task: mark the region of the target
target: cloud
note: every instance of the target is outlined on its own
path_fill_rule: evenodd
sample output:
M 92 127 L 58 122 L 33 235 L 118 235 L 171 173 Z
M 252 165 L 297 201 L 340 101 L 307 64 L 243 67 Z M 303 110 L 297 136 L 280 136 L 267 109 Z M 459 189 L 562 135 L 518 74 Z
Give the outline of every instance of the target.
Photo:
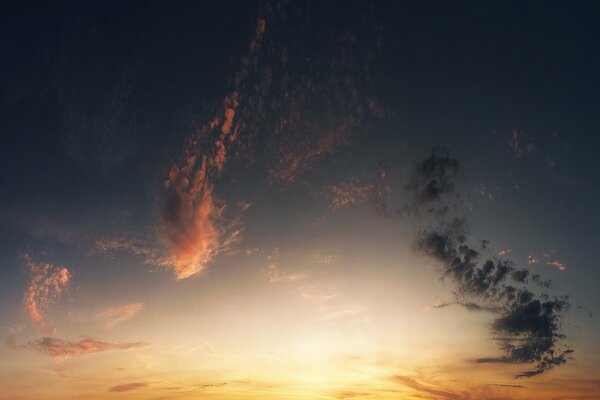
M 370 207 L 379 214 L 383 214 L 387 213 L 387 207 L 385 199 L 389 194 L 390 188 L 383 183 L 383 178 L 370 182 L 362 182 L 357 179 L 335 185 L 331 185 L 327 187 L 324 194 L 329 204 L 330 210 L 334 212 L 344 208 L 360 205 L 366 205 Z
M 77 341 L 70 341 L 52 337 L 42 337 L 41 339 L 28 342 L 24 344 L 19 344 L 11 337 L 6 341 L 9 348 L 31 350 L 47 356 L 53 359 L 60 360 L 72 357 L 78 357 L 86 355 L 112 351 L 126 351 L 144 348 L 150 345 L 144 342 L 138 342 L 118 343 L 91 338 L 88 338 Z
M 240 105 L 239 91 L 248 77 L 251 67 L 256 61 L 266 26 L 265 19 L 259 19 L 249 50 L 236 76 L 234 88 L 223 99 L 222 114 L 213 116 L 209 122 L 199 127 L 196 133 L 188 138 L 184 157 L 179 165 L 172 164 L 165 184 L 166 198 L 158 231 L 160 241 L 166 249 L 167 254 L 164 266 L 173 270 L 178 280 L 202 273 L 220 252 L 225 251 L 239 240 L 241 230 L 238 226 L 240 220 L 235 218 L 229 223 L 225 222 L 226 203 L 215 195 L 214 182 L 223 172 L 230 157 L 230 147 L 235 145 L 238 140 L 239 131 L 243 126 L 238 117 L 238 109 Z M 238 213 L 243 213 L 249 206 L 238 207 Z
M 269 264 L 265 272 L 266 276 L 267 276 L 270 283 L 284 282 L 288 282 L 301 281 L 307 278 L 306 274 L 303 272 L 282 272 L 279 267 L 279 263 L 278 261 L 280 253 L 279 248 L 275 248 L 271 254 L 266 258 L 269 260 Z
M 412 389 L 416 391 L 421 395 L 423 394 L 432 395 L 438 398 L 450 400 L 458 400 L 467 399 L 468 397 L 466 394 L 447 390 L 439 388 L 435 386 L 426 384 L 420 382 L 416 379 L 411 377 L 405 376 L 394 376 L 392 380 Z
M 150 384 L 143 382 L 131 382 L 133 383 L 129 383 L 113 386 L 107 391 L 112 392 L 116 392 L 118 393 L 131 391 L 136 390 L 147 387 Z
M 44 315 L 44 311 L 52 304 L 57 301 L 70 282 L 72 275 L 66 267 L 60 267 L 47 263 L 42 263 L 34 262 L 29 255 L 25 254 L 22 258 L 25 265 L 29 271 L 29 279 L 23 301 L 26 310 L 32 322 L 39 328 L 45 332 L 51 334 L 55 333 L 55 328 L 47 321 Z
M 563 263 L 557 260 L 554 261 L 545 263 L 548 265 L 555 267 L 559 270 L 562 271 L 566 270 L 567 266 Z
M 528 265 L 533 265 L 539 263 L 540 259 L 538 257 L 532 256 L 531 255 L 527 257 L 527 261 Z
M 106 308 L 100 311 L 96 314 L 95 319 L 103 320 L 106 328 L 109 329 L 122 322 L 132 319 L 136 315 L 143 309 L 144 305 L 143 303 L 130 303 Z
M 437 201 L 444 195 L 454 192 L 455 187 L 452 181 L 459 171 L 459 165 L 458 161 L 450 157 L 445 149 L 438 147 L 433 150 L 431 154 L 415 166 L 408 183 L 405 188 L 408 191 L 413 194 L 416 205 L 421 206 Z
M 519 136 L 519 132 L 515 129 L 513 129 L 507 140 L 510 147 L 513 151 L 516 157 L 521 157 L 522 155 L 522 150 L 520 141 Z
M 468 232 L 465 220 L 456 219 L 446 223 L 436 230 L 423 232 L 418 239 L 417 248 L 423 253 L 441 263 L 443 277 L 452 281 L 456 286 L 455 295 L 458 303 L 474 311 L 487 311 L 495 315 L 491 328 L 497 338 L 500 349 L 504 351 L 504 356 L 478 359 L 479 363 L 536 363 L 535 369 L 521 373 L 519 377 L 534 376 L 563 363 L 572 350 L 562 347 L 559 342 L 564 337 L 560 331 L 560 313 L 569 308 L 568 298 L 549 298 L 546 294 L 538 296 L 525 287 L 529 276 L 529 271 L 515 268 L 510 260 L 489 260 L 479 263 L 480 254 L 467 244 Z
M 327 285 L 319 284 L 309 284 L 307 285 L 303 285 L 298 288 L 301 296 L 302 297 L 308 300 L 321 301 L 334 299 L 339 297 L 338 292 L 333 288 Z

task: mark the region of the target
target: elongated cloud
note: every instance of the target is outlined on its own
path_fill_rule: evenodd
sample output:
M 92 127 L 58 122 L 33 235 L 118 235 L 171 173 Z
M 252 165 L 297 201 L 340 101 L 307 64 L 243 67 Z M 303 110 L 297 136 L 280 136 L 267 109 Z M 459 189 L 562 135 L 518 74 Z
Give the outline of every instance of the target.
M 47 356 L 53 359 L 60 360 L 72 357 L 78 357 L 86 355 L 114 351 L 126 351 L 144 348 L 150 345 L 144 342 L 133 342 L 119 343 L 90 338 L 83 339 L 78 341 L 71 341 L 50 337 L 44 337 L 40 339 L 28 342 L 24 344 L 17 344 L 14 338 L 7 339 L 7 345 L 14 349 L 18 349 L 31 350 Z
M 143 309 L 144 305 L 143 303 L 130 303 L 106 308 L 97 313 L 95 319 L 103 320 L 106 328 L 109 329 L 122 322 L 132 319 L 136 315 Z
M 412 389 L 419 393 L 418 397 L 427 396 L 434 396 L 433 398 L 437 399 L 456 400 L 467 399 L 470 397 L 466 394 L 448 390 L 431 385 L 423 383 L 412 377 L 404 376 L 394 376 L 392 380 Z
M 120 393 L 141 389 L 146 387 L 150 385 L 149 384 L 145 382 L 131 382 L 133 383 L 129 383 L 118 385 L 113 386 L 107 391 L 112 392 Z
M 478 359 L 479 363 L 502 363 L 535 364 L 534 369 L 522 372 L 517 377 L 527 377 L 537 375 L 566 362 L 569 354 L 573 351 L 559 343 L 564 336 L 560 331 L 561 312 L 569 308 L 568 298 L 551 298 L 543 293 L 540 297 L 526 287 L 529 271 L 515 268 L 510 260 L 502 259 L 497 261 L 490 259 L 480 262 L 480 253 L 468 245 L 468 230 L 464 220 L 456 219 L 435 230 L 423 232 L 418 240 L 417 248 L 426 255 L 436 260 L 441 264 L 443 277 L 452 281 L 456 287 L 457 304 L 463 305 L 473 311 L 486 311 L 496 315 L 490 327 L 505 355 Z
M 25 254 L 22 259 L 29 272 L 29 281 L 23 300 L 25 308 L 31 320 L 35 325 L 46 333 L 53 334 L 56 330 L 47 320 L 44 315 L 44 311 L 52 304 L 58 300 L 70 281 L 72 276 L 67 267 L 60 267 L 47 263 L 42 263 L 34 262 L 29 255 Z
M 265 20 L 259 19 L 254 37 L 240 70 L 236 76 L 234 88 L 231 93 L 224 98 L 222 114 L 214 116 L 208 123 L 200 127 L 197 133 L 189 138 L 184 159 L 180 166 L 174 165 L 170 168 L 165 186 L 167 190 L 167 198 L 159 228 L 159 237 L 168 250 L 165 265 L 173 270 L 178 280 L 202 273 L 217 255 L 239 240 L 241 231 L 237 226 L 237 221 L 227 224 L 224 220 L 225 203 L 217 199 L 214 192 L 214 182 L 223 171 L 230 157 L 229 149 L 237 140 L 240 124 L 237 117 L 237 110 L 240 105 L 239 98 L 239 89 L 248 77 L 250 66 L 255 63 L 265 29 Z

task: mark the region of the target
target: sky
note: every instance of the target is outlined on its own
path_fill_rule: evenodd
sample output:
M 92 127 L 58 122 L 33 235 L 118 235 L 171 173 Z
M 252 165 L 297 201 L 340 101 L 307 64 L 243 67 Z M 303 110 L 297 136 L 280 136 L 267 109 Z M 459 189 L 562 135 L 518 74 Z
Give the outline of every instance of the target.
M 3 188 L 0 199 L 0 400 L 102 399 L 426 399 L 430 400 L 507 399 L 600 399 L 600 269 L 600 170 L 598 166 L 600 86 L 597 72 L 600 61 L 600 7 L 592 2 L 379 2 L 361 1 L 81 2 L 7 2 L 0 14 L 0 147 Z

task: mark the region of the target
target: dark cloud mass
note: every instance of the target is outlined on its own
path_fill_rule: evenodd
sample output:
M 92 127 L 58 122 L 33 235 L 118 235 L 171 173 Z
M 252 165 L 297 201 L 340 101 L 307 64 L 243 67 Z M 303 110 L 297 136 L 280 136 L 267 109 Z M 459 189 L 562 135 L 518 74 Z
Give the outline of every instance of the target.
M 459 165 L 458 161 L 450 157 L 445 149 L 438 147 L 426 158 L 415 166 L 406 188 L 410 192 L 414 195 L 416 204 L 424 205 L 439 200 L 444 194 L 448 194 L 453 192 L 455 188 L 452 179 L 459 173 Z
M 505 355 L 497 357 L 477 359 L 478 363 L 535 363 L 535 369 L 520 373 L 517 377 L 527 377 L 540 374 L 558 365 L 565 363 L 572 350 L 559 343 L 565 337 L 560 331 L 561 313 L 569 308 L 568 298 L 551 298 L 547 295 L 538 295 L 527 288 L 529 272 L 523 269 L 518 269 L 507 259 L 495 260 L 490 259 L 480 262 L 481 254 L 468 245 L 468 229 L 464 219 L 455 219 L 442 225 L 439 229 L 422 232 L 416 245 L 421 252 L 441 263 L 443 277 L 455 283 L 457 303 L 472 311 L 486 311 L 492 313 L 495 317 L 490 327 Z

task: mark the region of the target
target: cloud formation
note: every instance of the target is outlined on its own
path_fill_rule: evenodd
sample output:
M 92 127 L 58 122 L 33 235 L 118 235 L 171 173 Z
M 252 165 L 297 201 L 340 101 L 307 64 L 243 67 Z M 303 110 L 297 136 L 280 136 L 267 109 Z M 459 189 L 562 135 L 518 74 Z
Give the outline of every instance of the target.
M 144 348 L 150 345 L 144 342 L 133 342 L 119 343 L 90 338 L 83 339 L 78 341 L 70 341 L 52 337 L 42 337 L 41 339 L 30 341 L 24 344 L 18 344 L 14 338 L 10 337 L 7 341 L 7 344 L 10 348 L 17 349 L 31 350 L 47 356 L 53 359 L 60 360 L 72 357 L 78 357 L 86 355 L 112 351 L 126 351 Z
M 52 304 L 57 301 L 70 282 L 72 275 L 66 267 L 61 267 L 46 263 L 34 262 L 29 255 L 25 254 L 22 258 L 25 265 L 28 269 L 29 275 L 29 279 L 23 301 L 24 305 L 29 317 L 36 327 L 48 334 L 55 334 L 55 329 L 47 320 L 44 315 L 44 311 Z
M 459 173 L 459 164 L 457 160 L 450 157 L 446 149 L 438 147 L 433 150 L 431 154 L 415 166 L 406 187 L 407 191 L 413 194 L 416 205 L 421 206 L 437 201 L 444 195 L 454 192 L 455 187 L 452 179 Z
M 573 351 L 559 342 L 565 337 L 560 331 L 561 313 L 569 308 L 568 298 L 550 298 L 547 294 L 537 295 L 526 287 L 530 271 L 515 268 L 511 261 L 506 259 L 496 260 L 488 259 L 480 263 L 480 253 L 468 245 L 468 229 L 464 220 L 455 219 L 434 230 L 422 232 L 417 242 L 417 249 L 441 264 L 443 277 L 453 282 L 456 288 L 455 295 L 458 303 L 473 311 L 486 311 L 495 315 L 491 328 L 504 355 L 497 357 L 481 358 L 476 361 L 483 363 L 535 363 L 534 369 L 520 373 L 517 377 L 527 377 L 536 375 L 566 362 L 568 355 Z
M 165 183 L 166 199 L 158 231 L 160 240 L 167 250 L 165 266 L 172 269 L 178 279 L 183 279 L 201 273 L 209 265 L 216 255 L 226 250 L 240 238 L 241 230 L 238 226 L 239 220 L 235 219 L 228 224 L 224 222 L 225 202 L 216 198 L 214 191 L 214 182 L 223 171 L 230 157 L 229 147 L 235 145 L 242 125 L 237 117 L 240 100 L 239 92 L 248 77 L 251 67 L 256 64 L 256 59 L 266 27 L 265 19 L 259 19 L 249 50 L 236 76 L 233 90 L 224 97 L 221 112 L 211 118 L 209 122 L 198 128 L 197 133 L 188 138 L 185 155 L 180 165 L 172 165 Z

